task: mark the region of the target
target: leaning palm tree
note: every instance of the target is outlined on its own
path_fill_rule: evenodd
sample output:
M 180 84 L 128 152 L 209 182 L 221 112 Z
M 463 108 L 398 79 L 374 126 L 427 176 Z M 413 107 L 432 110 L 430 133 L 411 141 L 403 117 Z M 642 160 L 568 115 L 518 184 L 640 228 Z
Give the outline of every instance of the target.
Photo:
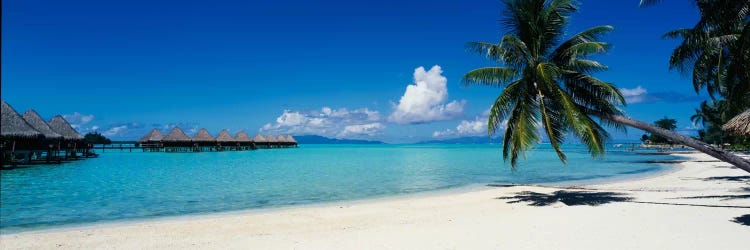
M 547 136 L 558 157 L 565 163 L 566 157 L 560 146 L 568 135 L 576 136 L 587 146 L 593 157 L 605 154 L 604 143 L 610 136 L 601 125 L 622 129 L 626 125 L 650 132 L 689 146 L 732 164 L 750 172 L 750 161 L 744 159 L 701 142 L 655 126 L 626 117 L 618 107 L 627 104 L 619 91 L 613 84 L 596 78 L 591 74 L 608 69 L 602 64 L 589 57 L 604 52 L 611 46 L 598 38 L 614 29 L 610 26 L 594 27 L 562 40 L 563 30 L 567 25 L 570 14 L 578 10 L 574 0 L 504 0 L 505 8 L 503 23 L 509 31 L 501 38 L 499 43 L 471 42 L 466 45 L 469 50 L 485 56 L 499 65 L 471 70 L 462 79 L 466 85 L 483 85 L 505 88 L 491 107 L 488 123 L 488 132 L 491 137 L 505 121 L 506 126 L 503 138 L 503 158 L 509 159 L 514 169 L 519 157 L 541 140 L 538 126 Z

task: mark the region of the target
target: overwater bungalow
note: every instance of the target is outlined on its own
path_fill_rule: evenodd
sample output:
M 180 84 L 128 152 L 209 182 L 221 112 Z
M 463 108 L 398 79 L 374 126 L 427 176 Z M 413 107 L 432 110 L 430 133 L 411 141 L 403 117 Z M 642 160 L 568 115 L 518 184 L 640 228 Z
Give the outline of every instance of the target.
M 274 148 L 278 147 L 278 143 L 275 136 L 269 134 L 265 136 L 266 141 L 269 146 L 269 148 Z
M 162 144 L 166 152 L 188 152 L 192 151 L 192 147 L 193 147 L 191 138 L 186 135 L 183 130 L 178 127 L 174 127 L 162 140 Z
M 286 142 L 286 137 L 282 135 L 278 135 L 276 138 L 276 141 L 281 144 L 287 143 Z
M 216 149 L 217 143 L 217 139 L 213 138 L 208 131 L 204 128 L 202 128 L 194 135 L 192 139 L 194 151 L 204 152 L 202 151 L 212 151 Z
M 139 143 L 141 148 L 143 148 L 143 151 L 161 151 L 162 145 L 162 141 L 164 137 L 164 136 L 158 129 L 154 128 L 148 133 L 139 139 L 138 142 Z
M 287 136 L 282 135 L 278 135 L 276 138 L 278 146 L 281 147 L 288 148 L 286 147 L 291 147 L 294 145 L 288 140 Z
M 2 145 L 1 143 L 3 165 L 8 162 L 11 163 L 30 162 L 33 155 L 32 148 L 37 145 L 39 141 L 44 139 L 44 135 L 36 130 L 21 117 L 9 104 L 2 100 L 1 114 L 2 112 L 0 131 L 2 139 Z
M 48 123 L 49 127 L 55 132 L 63 137 L 61 144 L 66 156 L 77 158 L 79 152 L 85 156 L 91 155 L 90 150 L 94 145 L 85 142 L 84 137 L 77 132 L 61 115 L 57 115 L 50 119 Z
M 153 143 L 159 143 L 163 140 L 164 136 L 158 129 L 154 128 L 148 133 L 139 139 L 138 142 L 142 144 Z
M 85 156 L 87 157 L 95 155 L 90 150 L 92 146 L 84 141 L 82 136 L 61 116 L 56 116 L 46 123 L 35 110 L 28 110 L 22 116 L 6 102 L 2 100 L 2 140 L 0 147 L 2 154 L 2 165 L 13 164 L 59 163 L 62 158 Z
M 294 147 L 298 146 L 298 144 L 296 140 L 290 135 L 287 135 L 286 141 L 289 145 L 290 146 L 294 146 Z
M 297 145 L 298 144 L 296 140 L 297 139 L 294 139 L 291 135 L 287 135 L 287 142 L 291 143 L 295 145 Z
M 236 140 L 229 133 L 226 129 L 222 129 L 216 139 L 218 146 L 219 150 L 238 150 L 238 146 Z
M 241 150 L 254 150 L 257 148 L 256 147 L 253 141 L 248 135 L 248 134 L 243 131 L 239 131 L 235 136 L 234 138 L 237 143 L 238 146 L 241 147 Z
M 279 136 L 257 134 L 254 138 L 250 138 L 247 133 L 240 131 L 234 137 L 225 129 L 219 132 L 216 137 L 212 137 L 206 129 L 201 129 L 191 138 L 186 135 L 179 127 L 175 127 L 164 137 L 157 129 L 153 129 L 139 140 L 142 146 L 144 152 L 194 152 L 217 151 L 233 151 L 254 150 L 260 148 L 270 148 L 293 147 L 298 144 L 291 136 L 277 135 Z
M 256 134 L 256 136 L 252 139 L 255 144 L 257 148 L 270 148 L 270 145 L 266 138 L 266 137 L 260 134 Z
M 50 162 L 54 160 L 59 153 L 62 146 L 60 142 L 64 139 L 63 136 L 55 132 L 41 117 L 35 110 L 31 109 L 23 113 L 22 117 L 32 128 L 41 133 L 44 137 L 44 139 L 38 140 L 36 144 L 32 146 L 31 150 L 35 151 L 39 151 L 39 156 L 44 155 L 45 161 Z

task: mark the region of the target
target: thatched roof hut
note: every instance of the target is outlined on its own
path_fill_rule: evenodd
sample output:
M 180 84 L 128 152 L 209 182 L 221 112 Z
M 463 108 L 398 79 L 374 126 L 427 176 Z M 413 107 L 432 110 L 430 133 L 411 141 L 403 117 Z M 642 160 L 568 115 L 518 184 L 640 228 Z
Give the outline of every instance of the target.
M 148 133 L 140 139 L 139 140 L 140 143 L 149 142 L 158 142 L 163 140 L 164 136 L 158 129 L 154 128 Z
M 275 136 L 268 134 L 270 135 L 266 135 L 265 138 L 267 142 L 271 142 L 272 143 L 277 142 L 276 137 L 273 137 Z
M 731 133 L 735 135 L 742 136 L 750 136 L 750 108 L 742 113 L 736 116 L 723 125 L 722 129 Z
M 170 132 L 170 133 L 165 136 L 162 140 L 162 141 L 167 142 L 187 142 L 191 141 L 190 137 L 189 137 L 185 134 L 183 130 L 178 127 L 174 127 Z
M 44 136 L 40 132 L 36 130 L 21 117 L 9 104 L 2 100 L 1 114 L 1 122 L 0 133 L 2 137 L 15 138 L 28 138 L 39 137 Z
M 64 137 L 54 131 L 53 131 L 51 127 L 45 122 L 35 110 L 31 109 L 23 113 L 22 117 L 31 127 L 43 134 L 45 138 L 50 139 L 60 139 Z
M 64 139 L 69 140 L 79 140 L 84 139 L 62 116 L 58 115 L 49 120 L 48 124 L 52 129 L 55 132 L 63 136 Z
M 236 141 L 229 133 L 226 129 L 222 129 L 219 134 L 216 138 L 217 141 L 220 142 L 234 142 Z
M 297 142 L 291 135 L 287 135 L 287 137 L 286 141 L 292 143 L 297 143 Z
M 279 142 L 287 142 L 287 138 L 286 137 L 282 135 L 278 135 L 276 138 L 276 141 Z
M 235 141 L 240 142 L 252 142 L 252 140 L 248 135 L 248 134 L 243 131 L 241 131 L 237 133 L 235 137 L 234 136 Z
M 253 139 L 254 142 L 268 142 L 266 138 L 260 134 L 256 134 L 256 135 Z
M 193 136 L 192 141 L 197 142 L 212 142 L 216 141 L 205 128 L 202 128 Z

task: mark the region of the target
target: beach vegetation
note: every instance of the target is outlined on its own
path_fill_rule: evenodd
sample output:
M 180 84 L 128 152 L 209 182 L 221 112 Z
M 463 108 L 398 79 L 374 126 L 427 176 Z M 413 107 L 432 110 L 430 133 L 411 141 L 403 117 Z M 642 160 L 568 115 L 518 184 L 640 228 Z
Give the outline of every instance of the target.
M 686 28 L 677 29 L 664 34 L 664 38 L 681 40 L 680 44 L 674 49 L 669 60 L 669 68 L 692 78 L 692 85 L 697 94 L 704 89 L 709 95 L 712 102 L 708 104 L 702 103 L 694 116 L 694 122 L 699 122 L 704 125 L 702 140 L 715 144 L 722 144 L 741 145 L 749 140 L 746 136 L 733 136 L 721 129 L 722 125 L 732 118 L 750 108 L 750 15 L 750 1 L 741 0 L 691 0 L 699 11 L 700 18 L 694 26 Z M 650 6 L 662 1 L 656 0 L 642 0 L 640 6 Z
M 96 144 L 111 144 L 111 140 L 107 138 L 103 135 L 101 133 L 95 132 L 90 132 L 84 135 L 84 139 L 87 143 Z
M 674 131 L 677 127 L 677 120 L 665 117 L 663 118 L 658 120 L 654 122 L 654 125 L 663 129 Z M 670 140 L 664 137 L 655 134 L 652 134 L 648 135 L 648 140 L 652 143 L 659 144 L 663 144 L 672 143 Z
M 605 25 L 590 28 L 563 39 L 564 31 L 568 24 L 570 16 L 579 9 L 575 0 L 506 0 L 501 21 L 507 31 L 498 42 L 467 42 L 467 50 L 486 57 L 498 66 L 474 69 L 465 74 L 462 81 L 465 85 L 481 85 L 503 88 L 502 92 L 493 103 L 490 109 L 488 121 L 488 133 L 490 137 L 504 126 L 503 144 L 503 158 L 510 161 L 512 169 L 517 166 L 519 157 L 540 142 L 544 133 L 561 161 L 566 162 L 566 157 L 560 146 L 568 136 L 576 137 L 587 146 L 592 156 L 597 157 L 605 154 L 604 143 L 610 136 L 603 126 L 624 130 L 625 126 L 634 127 L 685 145 L 692 147 L 750 172 L 750 161 L 697 140 L 678 134 L 673 131 L 627 117 L 621 109 L 626 103 L 618 88 L 612 83 L 596 78 L 593 74 L 607 70 L 607 66 L 591 58 L 606 52 L 611 45 L 600 40 L 602 36 L 612 31 L 614 27 Z

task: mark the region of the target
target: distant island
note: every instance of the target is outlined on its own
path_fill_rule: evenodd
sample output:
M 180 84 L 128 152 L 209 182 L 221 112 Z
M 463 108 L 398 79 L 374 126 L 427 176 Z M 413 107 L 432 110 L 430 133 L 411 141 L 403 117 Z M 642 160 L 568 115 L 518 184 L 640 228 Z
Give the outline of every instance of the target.
M 300 136 L 295 136 L 295 138 L 299 144 L 385 144 L 384 142 L 380 141 L 359 140 L 341 139 L 330 138 L 316 135 L 302 135 Z

